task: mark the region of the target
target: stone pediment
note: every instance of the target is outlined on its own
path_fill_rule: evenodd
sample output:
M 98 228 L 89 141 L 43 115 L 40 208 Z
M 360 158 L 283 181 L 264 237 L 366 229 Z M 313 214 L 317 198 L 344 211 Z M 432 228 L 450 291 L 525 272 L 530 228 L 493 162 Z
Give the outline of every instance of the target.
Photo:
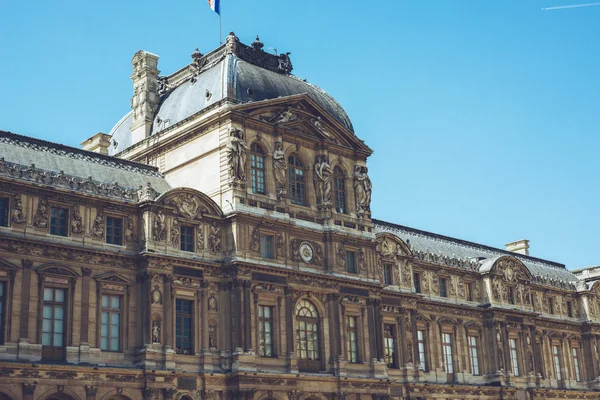
M 347 148 L 361 152 L 368 156 L 372 153 L 371 149 L 353 133 L 348 130 L 307 95 L 296 95 L 236 106 L 236 111 L 241 112 L 258 121 L 274 125 L 280 130 L 287 131 L 311 137 L 318 141 Z
M 210 215 L 216 217 L 222 217 L 222 212 L 218 205 L 209 197 L 203 193 L 191 188 L 177 188 L 163 194 L 156 199 L 156 203 L 174 208 L 176 214 L 182 218 L 193 220 L 197 220 L 202 219 L 203 215 Z

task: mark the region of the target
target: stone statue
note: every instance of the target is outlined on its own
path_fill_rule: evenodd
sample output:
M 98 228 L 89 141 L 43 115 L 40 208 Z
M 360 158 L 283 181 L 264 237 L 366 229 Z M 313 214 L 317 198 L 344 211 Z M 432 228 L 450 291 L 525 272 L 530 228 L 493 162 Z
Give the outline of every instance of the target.
M 235 179 L 238 179 L 242 181 L 246 181 L 245 170 L 245 166 L 248 146 L 244 138 L 244 134 L 242 130 L 234 128 L 230 128 L 230 141 L 228 151 L 228 156 L 230 171 L 230 176 Z
M 331 203 L 331 189 L 332 171 L 331 167 L 327 161 L 325 156 L 319 156 L 316 160 L 314 168 L 314 174 L 313 174 L 315 190 L 318 204 L 327 204 Z
M 209 230 L 209 234 L 208 241 L 210 251 L 217 252 L 219 252 L 221 249 L 220 228 L 214 223 L 210 226 Z
M 72 211 L 73 215 L 71 223 L 71 232 L 74 234 L 79 234 L 83 232 L 82 219 L 79 207 L 75 206 Z
M 165 217 L 162 211 L 158 211 L 155 217 L 153 227 L 153 234 L 154 232 L 153 239 L 156 241 L 162 241 L 166 240 L 166 234 L 167 230 L 166 226 Z
M 14 204 L 15 204 L 11 214 L 11 219 L 12 223 L 17 224 L 21 224 L 26 222 L 22 209 L 22 202 L 21 197 L 17 195 L 17 196 L 14 197 Z
M 127 224 L 125 232 L 125 237 L 126 243 L 131 242 L 134 238 L 134 223 L 132 218 L 131 217 L 127 217 Z
M 313 125 L 322 133 L 326 136 L 328 137 L 330 136 L 329 132 L 325 127 L 322 122 L 321 117 L 317 117 L 317 118 L 312 120 Z
M 40 228 L 47 228 L 48 224 L 48 217 L 47 200 L 41 197 L 38 204 L 38 208 L 34 217 L 33 225 Z
M 178 221 L 175 219 L 173 219 L 170 235 L 171 243 L 174 248 L 178 248 L 179 247 L 180 237 L 180 232 L 178 228 Z
M 282 123 L 293 121 L 297 119 L 296 115 L 293 113 L 291 107 L 287 107 L 279 113 L 276 117 L 274 122 L 277 124 Z
M 275 144 L 275 149 L 273 153 L 273 167 L 274 175 L 276 183 L 276 191 L 278 197 L 283 197 L 287 192 L 286 187 L 287 167 L 287 163 L 285 159 L 285 154 L 283 150 L 283 143 L 278 140 Z
M 356 165 L 355 167 L 354 174 L 355 182 L 354 182 L 356 202 L 356 210 L 358 214 L 362 214 L 370 211 L 371 194 L 372 190 L 372 184 L 368 175 L 368 171 L 367 167 Z
M 104 235 L 104 218 L 103 214 L 99 211 L 98 211 L 92 227 L 91 232 L 92 236 L 99 238 L 102 238 Z
M 196 251 L 200 251 L 204 250 L 204 229 L 203 225 L 199 225 L 197 228 L 196 243 L 197 241 L 196 247 Z
M 152 342 L 155 343 L 160 343 L 160 336 L 161 332 L 160 321 L 156 321 L 156 320 L 152 322 Z

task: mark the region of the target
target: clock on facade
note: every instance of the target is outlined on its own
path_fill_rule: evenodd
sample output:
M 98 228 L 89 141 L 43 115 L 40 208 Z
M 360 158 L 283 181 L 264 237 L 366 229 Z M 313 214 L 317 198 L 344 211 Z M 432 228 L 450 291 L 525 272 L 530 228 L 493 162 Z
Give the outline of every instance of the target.
M 314 254 L 313 249 L 309 243 L 305 242 L 304 242 L 300 245 L 299 249 L 300 251 L 300 255 L 302 259 L 305 263 L 309 263 L 312 261 L 313 257 Z

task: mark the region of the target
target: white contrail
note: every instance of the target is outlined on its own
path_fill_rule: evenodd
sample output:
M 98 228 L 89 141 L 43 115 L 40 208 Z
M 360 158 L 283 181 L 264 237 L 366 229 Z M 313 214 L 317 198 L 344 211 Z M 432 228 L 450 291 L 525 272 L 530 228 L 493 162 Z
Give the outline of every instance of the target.
M 576 8 L 587 7 L 596 6 L 600 6 L 600 3 L 596 2 L 598 3 L 590 3 L 573 5 L 559 6 L 544 8 L 540 9 L 543 11 L 546 11 L 563 9 Z

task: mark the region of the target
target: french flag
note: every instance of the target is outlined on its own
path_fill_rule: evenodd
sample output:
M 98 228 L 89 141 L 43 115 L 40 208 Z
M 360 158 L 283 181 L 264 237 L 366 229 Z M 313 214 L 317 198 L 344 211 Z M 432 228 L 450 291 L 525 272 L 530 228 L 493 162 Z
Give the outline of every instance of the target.
M 210 6 L 211 10 L 215 12 L 219 15 L 220 15 L 220 0 L 208 0 L 209 8 Z

